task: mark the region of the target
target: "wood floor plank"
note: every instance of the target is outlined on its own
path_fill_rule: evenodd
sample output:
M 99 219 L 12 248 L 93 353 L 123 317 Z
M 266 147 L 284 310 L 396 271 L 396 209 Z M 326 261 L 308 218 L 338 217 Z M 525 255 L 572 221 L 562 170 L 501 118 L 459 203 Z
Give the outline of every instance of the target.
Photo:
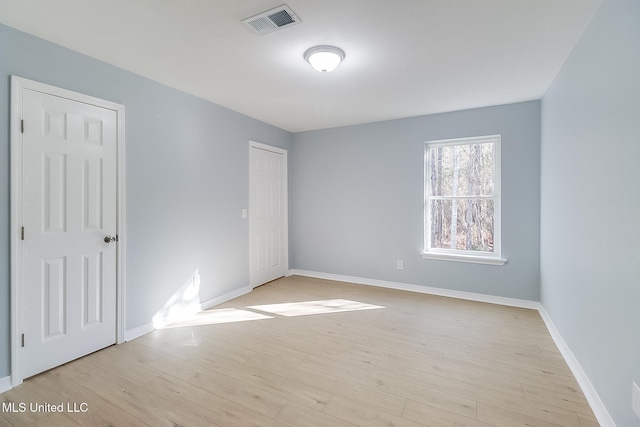
M 579 420 L 580 418 L 581 426 L 584 427 L 600 427 L 600 425 L 595 418 L 592 413 L 590 414 L 584 414 L 579 412 L 577 413 Z
M 316 411 L 305 406 L 292 402 L 290 402 L 277 414 L 276 419 L 288 426 L 293 427 L 354 427 L 354 425 L 322 412 Z
M 186 409 L 199 414 L 208 420 L 222 427 L 280 427 L 284 425 L 249 408 L 194 386 L 169 375 L 165 374 L 148 383 L 145 387 L 149 391 Z
M 54 413 L 50 414 L 34 423 L 32 427 L 77 427 L 81 426 L 64 413 Z
M 533 418 L 540 421 L 567 426 L 581 426 L 576 412 L 545 403 L 510 396 L 500 395 L 496 393 L 492 393 L 478 399 L 478 408 L 482 405 L 502 412 L 506 411 L 520 415 L 523 417 Z M 483 419 L 478 411 L 478 419 Z
M 387 364 L 397 364 L 411 366 L 421 366 L 424 364 L 438 363 L 444 360 L 444 353 L 440 352 L 434 352 L 433 354 L 421 353 L 405 353 L 398 349 L 378 346 L 374 343 L 356 344 L 351 352 L 358 355 L 364 359 L 375 365 L 382 363 Z
M 570 395 L 556 392 L 525 384 L 522 385 L 525 399 L 547 403 L 551 405 L 591 416 L 593 415 L 592 411 L 585 397 L 575 393 Z
M 390 426 L 399 427 L 420 427 L 425 425 L 394 415 L 383 412 L 374 407 L 361 404 L 339 396 L 333 396 L 323 411 L 325 413 L 358 426 L 363 427 L 386 427 Z
M 383 374 L 408 381 L 412 381 L 445 390 L 449 390 L 458 394 L 460 389 L 478 390 L 487 389 L 483 392 L 489 392 L 493 391 L 523 397 L 522 384 L 499 376 L 490 375 L 469 369 L 440 362 L 431 364 L 426 363 L 420 364 L 399 364 L 381 363 L 376 366 L 375 370 Z M 474 392 L 465 395 L 475 399 Z
M 157 330 L 136 339 L 136 341 L 154 349 L 159 352 L 168 353 L 176 357 L 183 359 L 187 359 L 192 355 L 202 351 L 199 346 L 201 332 L 187 328 L 174 328 L 170 329 L 163 329 Z
M 68 378 L 73 378 L 91 371 L 95 366 L 87 360 L 85 356 L 83 358 L 75 360 L 69 363 L 59 366 L 52 370 L 53 371 L 62 376 Z
M 256 355 L 253 359 L 249 361 L 249 364 L 269 371 L 281 376 L 301 382 L 318 388 L 334 395 L 342 396 L 354 401 L 374 406 L 390 413 L 400 415 L 404 408 L 406 402 L 406 398 L 381 391 L 374 388 L 359 384 L 328 373 L 319 372 L 302 366 L 293 364 L 263 355 Z
M 352 348 L 355 343 L 346 341 L 331 334 L 323 332 L 317 333 L 316 321 L 305 327 L 300 327 L 300 325 L 292 326 L 290 321 L 285 323 L 281 322 L 267 326 L 265 325 L 258 331 L 262 337 L 285 348 L 289 348 L 301 351 L 306 354 L 311 354 L 328 349 L 342 350 Z M 332 322 L 328 318 L 325 326 Z M 305 320 L 302 316 L 300 319 Z
M 555 423 L 528 416 L 517 412 L 513 412 L 505 409 L 481 403 L 478 406 L 478 419 L 487 423 L 498 426 L 521 427 L 550 427 L 567 426 L 570 424 L 565 424 Z
M 324 408 L 332 394 L 309 385 L 277 375 L 265 370 L 244 364 L 240 364 L 229 359 L 212 354 L 207 354 L 203 353 L 191 358 L 190 361 L 198 365 L 229 377 L 266 392 L 320 411 Z
M 219 329 L 210 335 L 217 342 L 231 342 L 239 346 L 255 352 L 264 354 L 294 363 L 300 363 L 309 355 L 302 350 L 289 346 L 282 346 L 281 341 L 270 336 L 266 336 L 261 330 L 241 331 L 226 331 Z
M 0 427 L 12 427 L 12 426 L 8 420 L 8 419 L 5 418 L 1 412 L 0 414 Z
M 349 366 L 333 361 L 311 356 L 301 365 L 317 371 L 331 371 L 341 377 L 390 394 L 416 400 L 469 417 L 475 417 L 476 407 L 475 401 L 430 387 L 378 373 Z
M 108 401 L 114 404 L 140 420 L 143 420 L 153 426 L 161 426 L 174 427 L 179 426 L 208 427 L 210 422 L 202 417 L 176 405 L 120 377 L 100 368 L 96 368 L 90 373 L 84 374 L 73 379 L 73 381 L 84 387 L 93 391 Z
M 145 364 L 133 353 L 127 351 L 128 348 L 126 344 L 118 347 L 111 347 L 84 357 L 86 361 L 109 371 L 137 385 L 141 386 L 156 378 L 162 374 L 162 372 Z M 128 353 L 126 358 L 121 356 L 124 352 Z
M 472 369 L 481 370 L 492 375 L 501 376 L 520 383 L 532 385 L 549 390 L 567 394 L 583 394 L 579 386 L 574 377 L 564 376 L 557 376 L 550 374 L 545 370 L 523 364 L 519 366 L 505 363 L 476 355 L 468 353 L 459 352 L 457 353 L 447 353 L 444 358 Z
M 170 325 L 127 343 L 114 346 L 26 380 L 24 384 L 0 395 L 0 402 L 87 402 L 89 410 L 85 413 L 0 413 L 0 425 L 9 427 L 75 425 L 86 427 L 109 426 L 205 426 L 209 427 L 358 426 L 462 427 L 542 426 L 593 427 L 598 424 L 584 396 L 537 311 L 417 293 L 296 276 L 276 280 L 181 323 Z
M 282 409 L 288 400 L 227 376 L 208 369 L 193 362 L 167 358 L 163 358 L 152 362 L 153 366 L 185 382 L 244 406 L 264 415 L 272 417 Z
M 86 405 L 86 412 L 78 412 L 68 415 L 76 423 L 84 427 L 113 426 L 140 426 L 149 427 L 149 425 L 134 417 L 124 410 L 109 401 L 104 399 L 85 387 L 80 386 L 65 375 L 65 370 L 58 368 L 26 380 L 24 386 L 38 396 L 42 402 L 72 404 L 79 408 L 83 408 L 82 404 Z
M 398 367 L 394 372 L 406 381 L 429 385 L 432 388 L 445 391 L 451 394 L 461 396 L 478 403 L 484 403 L 532 417 L 550 421 L 558 420 L 568 425 L 575 425 L 577 417 L 574 411 L 553 405 L 546 402 L 531 401 L 524 399 L 521 394 L 511 394 L 489 389 L 484 386 L 471 384 L 451 379 L 447 379 L 430 375 L 420 375 L 408 368 Z M 448 409 L 424 400 L 420 402 L 443 408 Z M 459 413 L 468 417 L 475 418 L 469 414 Z
M 461 350 L 460 353 L 469 353 L 478 358 L 482 358 L 499 362 L 517 367 L 524 366 L 542 371 L 564 376 L 571 377 L 572 374 L 565 361 L 559 359 L 547 357 L 547 356 L 530 352 L 511 346 L 492 345 L 488 343 L 482 346 L 475 344 L 470 344 L 467 350 Z
M 235 341 L 231 342 L 222 340 L 218 340 L 210 336 L 204 328 L 198 328 L 203 329 L 201 337 L 198 344 L 199 349 L 208 353 L 223 356 L 226 358 L 239 362 L 245 362 L 255 355 L 256 351 L 237 344 Z M 201 353 L 195 353 L 190 356 L 191 359 Z
M 31 425 L 46 416 L 47 414 L 42 412 L 32 411 L 29 409 L 30 403 L 35 403 L 42 402 L 41 398 L 31 390 L 23 386 L 18 386 L 0 395 L 0 404 L 5 405 L 11 405 L 11 409 L 1 413 L 11 426 L 15 427 L 19 427 Z
M 387 334 L 385 335 L 377 333 L 374 327 L 365 322 L 358 325 L 353 325 L 350 323 L 360 323 L 360 319 L 356 322 L 328 322 L 324 323 L 320 326 L 315 325 L 305 330 L 307 335 L 330 334 L 337 338 L 352 344 L 351 346 L 344 345 L 342 348 L 353 348 L 358 345 L 362 345 L 387 349 L 393 349 L 398 352 L 420 356 L 435 357 L 442 357 L 443 352 L 435 348 L 427 348 L 427 337 L 423 333 L 416 334 L 413 340 L 401 334 L 395 336 Z
M 465 417 L 458 414 L 441 409 L 430 405 L 426 405 L 409 399 L 403 413 L 403 417 L 423 424 L 430 427 L 488 427 L 494 425 L 485 423 L 474 418 Z

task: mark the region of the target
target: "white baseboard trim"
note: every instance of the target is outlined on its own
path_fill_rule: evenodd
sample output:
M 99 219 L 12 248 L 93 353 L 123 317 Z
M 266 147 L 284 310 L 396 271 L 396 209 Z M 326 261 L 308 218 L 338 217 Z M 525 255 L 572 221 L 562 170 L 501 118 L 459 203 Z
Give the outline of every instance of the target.
M 555 326 L 549 314 L 544 307 L 540 303 L 539 312 L 549 331 L 552 338 L 576 379 L 586 398 L 597 420 L 601 427 L 616 427 L 614 422 L 601 399 L 587 375 L 567 344 Z
M 153 323 L 149 323 L 144 325 L 125 331 L 125 341 L 130 341 L 147 334 L 155 330 Z
M 349 276 L 318 272 L 292 269 L 289 275 L 296 275 L 373 286 L 442 296 L 489 303 L 537 310 L 540 314 L 555 343 L 571 370 L 583 392 L 601 427 L 617 427 L 585 372 L 557 329 L 548 313 L 540 302 L 516 299 L 431 287 L 415 285 Z
M 254 288 L 250 286 L 246 286 L 233 291 L 232 291 L 220 296 L 207 301 L 201 303 L 201 310 L 206 310 L 212 307 L 223 303 L 230 300 L 251 292 Z
M 538 310 L 539 302 L 519 299 L 502 297 L 483 294 L 417 285 L 373 279 L 319 272 L 293 269 L 290 274 L 336 281 L 353 283 L 380 287 L 413 292 L 454 298 L 482 302 L 515 307 Z
M 215 298 L 200 303 L 200 311 L 203 311 L 220 304 L 245 294 L 250 292 L 254 289 L 250 286 L 246 286 L 227 293 Z M 161 319 L 155 326 L 153 322 L 125 331 L 125 341 L 130 341 L 147 334 L 156 330 L 157 326 L 164 326 L 170 323 L 168 320 L 165 324 Z
M 11 376 L 6 376 L 8 377 L 0 378 L 0 393 L 3 393 L 11 389 L 12 389 L 12 385 Z

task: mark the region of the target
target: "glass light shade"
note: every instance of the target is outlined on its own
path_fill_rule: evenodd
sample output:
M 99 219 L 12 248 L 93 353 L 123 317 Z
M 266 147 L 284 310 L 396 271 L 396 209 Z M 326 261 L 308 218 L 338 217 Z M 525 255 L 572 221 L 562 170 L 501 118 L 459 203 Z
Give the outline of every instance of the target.
M 309 49 L 305 52 L 304 57 L 311 65 L 316 70 L 323 73 L 331 72 L 336 68 L 345 57 L 344 53 L 341 49 L 331 46 L 317 46 Z

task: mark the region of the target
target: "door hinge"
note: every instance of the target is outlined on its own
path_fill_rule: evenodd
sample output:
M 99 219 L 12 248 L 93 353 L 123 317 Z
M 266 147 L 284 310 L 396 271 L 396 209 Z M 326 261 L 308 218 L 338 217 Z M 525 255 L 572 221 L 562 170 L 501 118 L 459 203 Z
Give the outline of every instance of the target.
M 21 336 L 21 345 L 24 349 L 25 345 L 25 336 L 24 332 Z
M 21 120 L 21 133 L 24 133 L 24 120 Z
M 25 230 L 24 225 L 21 229 L 21 240 L 23 240 L 24 242 L 25 238 Z

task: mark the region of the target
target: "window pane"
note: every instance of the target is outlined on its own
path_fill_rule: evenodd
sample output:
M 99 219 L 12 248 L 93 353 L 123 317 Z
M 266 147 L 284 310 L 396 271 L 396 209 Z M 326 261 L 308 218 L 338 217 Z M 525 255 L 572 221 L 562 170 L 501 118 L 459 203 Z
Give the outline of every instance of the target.
M 430 188 L 430 194 L 437 196 L 492 196 L 494 191 L 494 175 L 495 143 L 483 143 L 481 144 L 446 145 L 434 145 L 429 148 Z
M 451 249 L 475 251 L 494 252 L 494 200 L 482 199 L 457 199 L 455 200 L 431 200 L 430 206 L 431 240 L 431 248 L 438 249 Z

